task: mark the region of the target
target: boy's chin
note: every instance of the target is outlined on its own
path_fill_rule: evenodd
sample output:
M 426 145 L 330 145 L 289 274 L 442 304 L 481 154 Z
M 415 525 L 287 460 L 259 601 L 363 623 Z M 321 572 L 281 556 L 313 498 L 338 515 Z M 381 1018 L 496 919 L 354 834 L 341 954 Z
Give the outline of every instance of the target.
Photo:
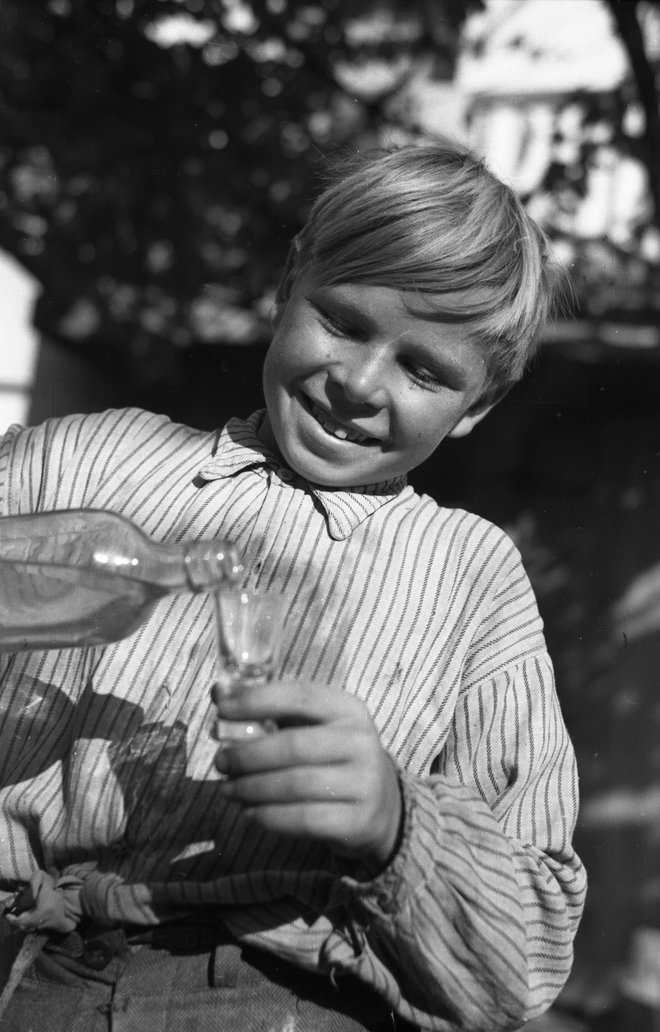
M 358 487 L 365 487 L 396 478 L 397 474 L 370 468 L 362 468 L 358 463 L 354 466 L 348 465 L 344 467 L 309 461 L 297 461 L 292 456 L 293 460 L 287 464 L 300 476 L 317 487 L 329 489 L 346 489 Z
M 361 454 L 357 445 L 348 445 L 327 442 L 315 433 L 309 434 L 304 433 L 294 434 L 283 432 L 278 441 L 269 421 L 259 436 L 280 455 L 287 467 L 299 476 L 318 487 L 330 489 L 345 489 L 368 486 L 390 480 L 402 475 L 398 470 L 391 468 L 395 463 L 384 463 L 382 452 L 370 445 L 365 449 L 372 454 Z M 345 447 L 347 455 L 343 458 L 341 450 Z

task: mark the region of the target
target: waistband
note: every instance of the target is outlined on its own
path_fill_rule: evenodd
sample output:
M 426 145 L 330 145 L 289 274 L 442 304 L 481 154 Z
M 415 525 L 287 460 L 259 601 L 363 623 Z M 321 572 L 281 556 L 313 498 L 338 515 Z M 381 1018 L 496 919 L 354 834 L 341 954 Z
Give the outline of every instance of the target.
M 73 960 L 95 971 L 101 971 L 108 967 L 112 960 L 125 958 L 134 947 L 145 946 L 165 950 L 173 954 L 204 953 L 220 945 L 236 944 L 236 940 L 228 931 L 218 916 L 209 916 L 201 919 L 185 919 L 149 927 L 133 925 L 110 929 L 92 925 L 82 926 L 71 933 L 50 935 L 44 945 L 44 952 Z

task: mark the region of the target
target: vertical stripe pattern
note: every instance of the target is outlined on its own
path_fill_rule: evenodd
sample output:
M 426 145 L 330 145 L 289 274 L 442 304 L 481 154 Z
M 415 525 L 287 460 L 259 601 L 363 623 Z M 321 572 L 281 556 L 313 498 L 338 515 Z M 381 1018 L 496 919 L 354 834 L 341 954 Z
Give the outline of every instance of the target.
M 250 827 L 235 807 L 216 798 L 209 690 L 214 678 L 213 613 L 209 598 L 189 595 L 167 597 L 133 637 L 104 649 L 44 651 L 5 656 L 0 666 L 0 876 L 25 879 L 39 865 L 81 878 L 85 914 L 99 923 L 155 923 L 196 907 L 223 906 L 226 923 L 239 937 L 312 970 L 349 972 L 376 987 L 399 1013 L 426 1029 L 513 1029 L 548 1006 L 567 977 L 584 894 L 584 872 L 570 844 L 577 812 L 577 782 L 572 748 L 560 713 L 536 603 L 514 546 L 501 531 L 474 515 L 444 508 L 400 482 L 344 491 L 317 490 L 280 465 L 256 438 L 259 412 L 246 421 L 231 420 L 220 434 L 201 432 L 136 409 L 61 418 L 28 430 L 12 427 L 0 444 L 0 514 L 80 507 L 107 508 L 126 515 L 159 541 L 224 536 L 243 552 L 247 581 L 281 593 L 285 613 L 281 675 L 350 692 L 363 699 L 400 770 L 406 814 L 402 844 L 386 872 L 368 882 L 313 842 L 283 840 Z

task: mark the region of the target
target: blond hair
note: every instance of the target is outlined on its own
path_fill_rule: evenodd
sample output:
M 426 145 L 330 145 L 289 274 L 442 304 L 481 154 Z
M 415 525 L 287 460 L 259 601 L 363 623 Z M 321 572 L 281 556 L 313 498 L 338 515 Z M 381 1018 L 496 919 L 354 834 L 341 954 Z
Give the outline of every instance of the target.
M 335 170 L 333 180 L 314 203 L 302 231 L 295 237 L 277 298 L 284 302 L 303 271 L 319 284 L 360 283 L 424 295 L 424 309 L 415 313 L 429 318 L 429 301 L 437 321 L 464 324 L 470 337 L 484 343 L 490 372 L 488 391 L 496 396 L 520 378 L 537 348 L 540 332 L 562 295 L 563 272 L 551 258 L 548 240 L 526 211 L 520 199 L 481 160 L 453 140 L 439 139 L 430 144 L 412 145 L 355 157 Z

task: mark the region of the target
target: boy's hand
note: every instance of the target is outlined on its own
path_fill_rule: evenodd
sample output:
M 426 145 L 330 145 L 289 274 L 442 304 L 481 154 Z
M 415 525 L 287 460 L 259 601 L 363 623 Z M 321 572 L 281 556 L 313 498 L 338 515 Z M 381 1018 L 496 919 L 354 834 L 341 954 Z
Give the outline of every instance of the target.
M 66 933 L 75 929 L 81 917 L 81 913 L 79 901 L 80 883 L 77 878 L 62 878 L 57 881 L 49 874 L 41 869 L 32 874 L 28 883 L 16 894 L 11 902 L 6 903 L 3 914 L 9 925 L 27 933 L 31 932 L 54 931 Z
M 227 720 L 275 720 L 280 730 L 249 742 L 220 747 L 216 755 L 216 767 L 228 777 L 218 786 L 223 795 L 241 805 L 255 822 L 268 831 L 322 841 L 338 855 L 360 859 L 372 874 L 385 868 L 395 849 L 403 811 L 397 773 L 393 760 L 382 746 L 376 729 L 364 703 L 347 693 L 294 682 L 274 682 L 262 687 L 245 688 L 225 699 L 214 693 L 219 716 Z

